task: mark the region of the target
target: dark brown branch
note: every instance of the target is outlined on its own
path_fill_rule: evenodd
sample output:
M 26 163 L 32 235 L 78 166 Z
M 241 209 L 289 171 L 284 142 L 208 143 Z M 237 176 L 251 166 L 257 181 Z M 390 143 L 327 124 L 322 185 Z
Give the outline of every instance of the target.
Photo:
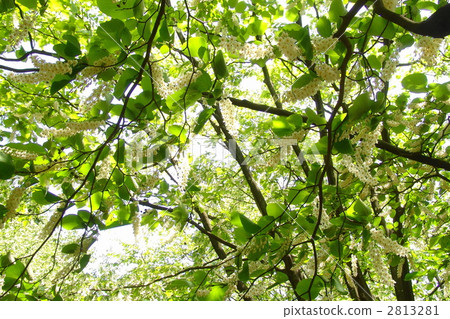
M 445 170 L 450 171 L 450 163 L 443 160 L 430 157 L 421 154 L 416 152 L 411 152 L 398 147 L 381 140 L 377 140 L 379 141 L 375 144 L 377 148 L 385 150 L 393 154 L 403 157 L 425 164 L 429 165 L 436 168 L 440 168 Z
M 262 104 L 254 103 L 244 99 L 243 100 L 234 98 L 229 98 L 233 105 L 240 107 L 246 108 L 262 112 L 282 116 L 289 116 L 297 113 L 290 111 L 286 110 L 272 107 Z M 307 119 L 308 118 L 304 117 L 303 118 L 303 119 L 306 123 Z
M 17 73 L 23 73 L 36 72 L 40 70 L 37 68 L 19 69 L 14 68 L 2 65 L 0 65 L 0 69 L 1 69 L 12 72 Z
M 334 37 L 339 39 L 345 32 L 351 21 L 354 17 L 359 11 L 368 1 L 369 0 L 358 0 L 348 12 L 345 16 L 342 17 L 342 23 L 337 31 L 334 35 Z M 381 3 L 381 0 L 377 1 Z
M 416 34 L 438 38 L 443 38 L 450 34 L 450 4 L 445 5 L 432 14 L 429 18 L 421 22 L 416 22 L 389 10 L 384 6 L 383 1 L 379 0 L 374 2 L 374 12 L 385 19 L 394 23 L 402 27 L 408 31 Z
M 246 180 L 252 194 L 255 202 L 260 212 L 263 216 L 267 215 L 266 207 L 267 205 L 264 197 L 254 179 L 246 162 L 243 154 L 240 148 L 237 144 L 236 141 L 227 129 L 219 107 L 217 107 L 214 115 L 219 124 L 220 130 L 224 134 L 226 147 L 230 153 L 235 159 L 240 167 L 245 179 Z
M 272 83 L 269 72 L 267 66 L 263 66 L 262 69 L 264 76 L 264 82 L 269 90 L 270 93 L 273 99 L 275 104 L 278 109 L 282 109 L 282 105 L 279 96 L 276 91 Z

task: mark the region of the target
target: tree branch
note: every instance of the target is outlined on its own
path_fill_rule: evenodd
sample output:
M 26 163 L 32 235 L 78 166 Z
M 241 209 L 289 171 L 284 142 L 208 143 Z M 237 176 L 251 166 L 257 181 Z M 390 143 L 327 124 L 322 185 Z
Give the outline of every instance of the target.
M 230 153 L 235 159 L 240 167 L 246 181 L 249 186 L 251 192 L 254 200 L 260 212 L 263 216 L 267 215 L 266 207 L 267 205 L 264 197 L 255 181 L 249 168 L 246 164 L 244 156 L 240 148 L 237 144 L 235 140 L 226 127 L 220 108 L 217 105 L 216 112 L 213 114 L 218 122 L 220 129 L 225 136 L 225 143 L 227 148 Z
M 411 152 L 400 148 L 379 139 L 376 145 L 377 148 L 385 150 L 393 154 L 403 157 L 425 164 L 429 165 L 436 168 L 441 168 L 445 170 L 450 171 L 450 163 L 443 160 L 430 157 L 421 154 L 416 152 Z
M 436 11 L 427 19 L 421 22 L 416 22 L 389 10 L 384 6 L 383 1 L 379 0 L 374 2 L 374 12 L 385 19 L 394 23 L 402 27 L 406 30 L 416 34 L 438 38 L 443 38 L 450 34 L 450 4 L 445 5 Z

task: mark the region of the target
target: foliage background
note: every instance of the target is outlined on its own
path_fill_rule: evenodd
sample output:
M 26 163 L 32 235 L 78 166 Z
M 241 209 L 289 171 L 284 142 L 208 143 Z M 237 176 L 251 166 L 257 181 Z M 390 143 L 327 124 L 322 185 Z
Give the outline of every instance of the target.
M 190 1 L 104 0 L 92 1 L 0 0 L 0 60 L 0 279 L 2 300 L 412 300 L 443 300 L 448 298 L 449 263 L 449 96 L 447 40 L 425 36 L 423 20 L 440 8 L 448 8 L 445 1 L 309 1 L 233 0 Z M 96 243 L 101 233 L 119 227 L 132 227 L 137 240 L 102 256 Z

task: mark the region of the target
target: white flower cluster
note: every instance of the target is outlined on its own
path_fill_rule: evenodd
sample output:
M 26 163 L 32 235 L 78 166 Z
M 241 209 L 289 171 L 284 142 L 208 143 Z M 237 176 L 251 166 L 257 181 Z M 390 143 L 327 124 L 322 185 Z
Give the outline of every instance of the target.
M 224 98 L 226 99 L 221 99 L 219 102 L 219 106 L 221 110 L 222 116 L 226 126 L 229 132 L 233 137 L 237 137 L 239 133 L 238 128 L 239 123 L 238 122 L 236 116 L 237 111 L 236 108 L 228 98 Z
M 256 261 L 250 261 L 249 264 L 249 272 L 250 274 L 254 272 L 254 271 L 261 270 L 266 270 L 269 266 L 270 268 L 269 264 L 265 264 L 261 261 L 260 260 Z
M 390 80 L 395 72 L 398 64 L 398 53 L 394 53 L 389 59 L 390 60 L 385 61 L 384 67 L 383 68 L 381 72 L 381 80 L 385 81 L 386 82 Z
M 300 88 L 295 88 L 288 91 L 284 93 L 283 97 L 283 101 L 286 102 L 293 102 L 300 101 L 306 99 L 306 98 L 314 95 L 321 89 L 323 85 L 323 81 L 319 78 L 314 78 L 311 82 L 304 86 Z
M 43 60 L 35 56 L 31 56 L 31 60 L 34 66 L 40 70 L 34 73 L 11 74 L 10 79 L 15 82 L 21 83 L 25 83 L 34 84 L 42 82 L 51 81 L 58 74 L 64 74 L 72 72 L 72 68 L 77 62 L 73 60 L 66 62 L 58 61 L 55 63 L 50 63 Z
M 354 159 L 349 154 L 344 154 L 342 160 L 343 165 L 355 176 L 360 179 L 364 183 L 366 183 L 370 186 L 375 186 L 377 183 L 377 179 L 370 174 L 370 166 L 372 165 L 373 161 L 372 153 L 375 148 L 375 145 L 381 132 L 381 124 L 375 130 L 371 131 L 367 124 L 361 123 L 359 125 L 343 134 L 342 138 L 348 138 L 352 134 L 356 133 L 351 139 L 352 144 L 359 143 L 355 149 Z
M 62 216 L 62 211 L 56 210 L 50 218 L 46 224 L 43 228 L 39 236 L 40 239 L 44 239 L 48 237 L 53 231 L 55 227 L 56 227 Z
M 108 156 L 101 162 L 98 168 L 97 177 L 97 179 L 107 179 L 110 177 L 111 169 L 111 161 L 109 156 Z
M 157 64 L 153 63 L 151 67 L 152 76 L 153 82 L 159 95 L 165 99 L 172 94 L 187 86 L 191 83 L 195 81 L 201 74 L 200 72 L 193 72 L 191 71 L 187 72 L 183 72 L 177 79 L 173 80 L 168 83 L 165 82 L 162 68 Z
M 278 46 L 282 54 L 287 57 L 290 61 L 293 61 L 301 57 L 302 57 L 302 53 L 300 49 L 297 45 L 295 39 L 290 37 L 285 33 L 281 33 L 277 41 Z
M 246 43 L 242 43 L 238 41 L 236 37 L 232 36 L 228 37 L 223 37 L 219 45 L 224 51 L 232 55 L 238 56 L 239 58 L 253 60 L 268 58 L 273 58 L 274 56 L 273 50 L 271 46 L 266 44 Z
M 329 38 L 314 38 L 311 40 L 313 47 L 314 51 L 317 53 L 324 53 L 328 51 L 333 49 L 338 41 L 338 39 L 331 37 L 327 37 Z
M 276 153 L 270 156 L 266 163 L 266 166 L 270 167 L 274 167 L 278 166 L 281 162 L 281 152 L 276 152 Z
M 28 33 L 32 31 L 35 21 L 35 16 L 24 16 L 17 28 L 14 29 L 8 36 L 9 44 L 14 45 L 19 43 L 28 36 Z
M 74 135 L 82 131 L 87 131 L 94 130 L 105 124 L 105 122 L 100 120 L 95 121 L 72 122 L 66 123 L 66 127 L 62 129 L 51 128 L 45 129 L 40 133 L 44 137 L 48 137 L 52 136 L 56 138 L 59 137 L 69 137 Z
M 379 277 L 381 279 L 381 283 L 385 284 L 391 287 L 394 287 L 395 283 L 386 264 L 383 259 L 381 255 L 381 253 L 378 249 L 372 242 L 369 248 L 369 254 L 371 258 L 373 267 L 375 271 L 375 272 Z
M 109 68 L 114 66 L 117 62 L 117 60 L 116 56 L 111 54 L 111 55 L 106 56 L 94 62 L 92 66 L 89 66 L 83 69 L 80 73 L 82 77 L 86 78 L 90 78 L 99 73 Z
M 325 265 L 326 260 L 327 260 L 330 255 L 329 248 L 327 245 L 320 245 L 320 247 L 317 251 L 317 259 L 315 259 L 314 255 L 311 256 L 308 261 L 305 265 L 304 270 L 307 276 L 310 277 L 314 275 L 316 264 L 318 269 L 322 269 Z
M 35 160 L 38 156 L 38 154 L 24 150 L 13 149 L 9 147 L 6 147 L 2 150 L 6 153 L 14 157 L 26 160 Z
M 384 3 L 385 8 L 391 11 L 395 11 L 395 9 L 397 6 L 398 0 L 383 0 L 383 5 Z
M 197 289 L 196 296 L 199 297 L 205 297 L 209 295 L 210 291 L 211 290 L 205 289 L 199 289 L 198 291 Z
M 351 260 L 352 276 L 355 277 L 359 276 L 358 275 L 358 259 L 356 255 L 352 253 Z
M 440 46 L 443 41 L 443 39 L 435 38 L 425 36 L 421 37 L 420 37 L 418 42 L 417 43 L 417 48 L 420 49 L 420 57 L 426 64 L 430 66 L 436 63 L 437 54 Z
M 246 255 L 251 254 L 257 252 L 267 244 L 267 238 L 265 237 L 253 237 L 243 251 L 242 254 Z
M 370 174 L 369 167 L 370 159 L 366 161 L 362 160 L 361 156 L 355 156 L 355 164 L 352 158 L 349 154 L 344 154 L 342 160 L 343 165 L 356 177 L 362 182 L 371 185 L 369 186 L 374 186 L 377 184 L 377 180 Z
M 409 251 L 410 250 L 405 247 L 402 246 L 395 241 L 394 241 L 389 238 L 385 237 L 381 230 L 377 229 L 371 229 L 371 235 L 375 242 L 384 248 L 384 252 L 387 253 L 394 253 L 398 255 L 398 256 L 407 257 Z
M 8 198 L 5 206 L 6 206 L 7 211 L 5 221 L 11 219 L 13 219 L 16 215 L 17 208 L 18 208 L 22 197 L 25 191 L 25 187 L 17 187 L 12 190 Z
M 190 3 L 190 7 L 194 7 L 193 8 L 197 7 L 200 3 L 206 2 L 210 2 L 213 0 L 191 0 Z
M 253 284 L 246 293 L 245 296 L 252 298 L 263 294 L 266 290 L 266 288 L 261 284 Z
M 324 229 L 330 228 L 332 225 L 330 222 L 330 221 L 329 217 L 324 208 L 323 207 L 321 217 L 320 226 Z M 316 197 L 311 204 L 312 204 L 313 210 L 312 215 L 318 219 L 320 206 L 320 201 L 318 197 Z
M 340 183 L 340 187 L 343 188 L 345 188 L 350 185 L 353 181 L 353 176 L 352 174 L 348 174 L 346 178 Z
M 187 152 L 183 154 L 177 166 L 177 173 L 179 184 L 179 185 L 182 189 L 186 189 L 189 173 L 191 169 L 189 157 Z
M 346 280 L 349 286 L 354 289 L 357 295 L 359 296 L 358 290 L 355 283 L 356 283 L 356 280 L 353 279 L 351 271 L 349 268 L 346 267 L 342 269 L 346 278 Z
M 133 216 L 132 220 L 133 232 L 135 239 L 136 240 L 137 240 L 140 232 L 141 219 L 141 215 L 138 213 L 137 213 Z
M 285 137 L 288 139 L 295 139 L 297 141 L 303 141 L 307 133 L 307 131 L 303 129 L 300 130 L 295 132 L 290 135 L 291 136 Z M 291 145 L 293 144 L 288 144 Z
M 144 191 L 150 191 L 154 188 L 156 184 L 159 180 L 159 174 L 160 173 L 156 172 L 151 175 L 147 175 L 142 178 L 139 185 L 139 190 Z
M 269 58 L 270 59 L 274 57 L 273 49 L 270 45 L 262 44 L 249 43 L 245 43 L 241 49 L 240 52 L 240 56 L 245 59 L 254 60 Z
M 323 63 L 319 64 L 316 64 L 315 68 L 315 72 L 326 82 L 331 82 L 338 81 L 340 78 L 340 73 L 337 69 L 332 67 L 327 64 Z
M 83 113 L 88 113 L 96 103 L 106 96 L 111 92 L 111 87 L 106 84 L 108 83 L 101 83 L 96 87 L 88 97 L 84 99 L 82 103 L 83 111 Z
M 222 37 L 221 41 L 219 45 L 223 50 L 229 54 L 237 56 L 239 56 L 243 46 L 243 44 L 237 40 L 237 38 L 233 36 L 225 37 L 226 36 Z

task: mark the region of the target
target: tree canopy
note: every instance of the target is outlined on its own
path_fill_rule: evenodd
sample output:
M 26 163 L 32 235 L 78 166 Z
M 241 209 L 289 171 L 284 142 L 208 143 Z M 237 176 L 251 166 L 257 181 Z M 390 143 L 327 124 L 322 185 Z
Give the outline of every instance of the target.
M 347 0 L 160 0 L 0 0 L 0 300 L 443 300 L 449 296 L 450 111 L 448 65 L 449 6 L 445 1 Z M 96 253 L 103 232 L 132 226 L 137 241 L 103 256 Z

